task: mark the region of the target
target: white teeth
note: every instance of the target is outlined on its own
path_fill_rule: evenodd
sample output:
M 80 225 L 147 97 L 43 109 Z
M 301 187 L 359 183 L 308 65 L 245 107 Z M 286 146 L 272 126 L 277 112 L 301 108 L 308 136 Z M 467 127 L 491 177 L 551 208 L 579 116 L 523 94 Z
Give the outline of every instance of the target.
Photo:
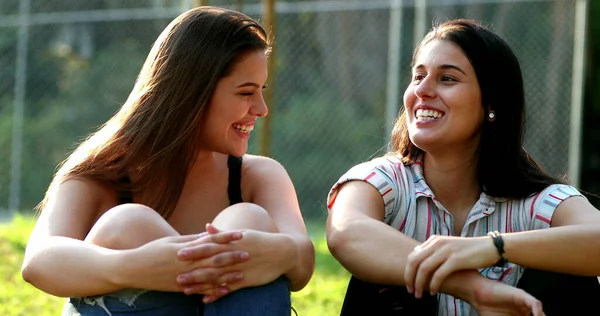
M 249 133 L 254 130 L 254 125 L 245 125 L 233 124 L 232 126 L 236 129 L 244 133 Z
M 415 114 L 417 120 L 421 121 L 425 121 L 432 120 L 440 118 L 444 115 L 443 113 L 435 110 L 427 109 L 418 109 Z

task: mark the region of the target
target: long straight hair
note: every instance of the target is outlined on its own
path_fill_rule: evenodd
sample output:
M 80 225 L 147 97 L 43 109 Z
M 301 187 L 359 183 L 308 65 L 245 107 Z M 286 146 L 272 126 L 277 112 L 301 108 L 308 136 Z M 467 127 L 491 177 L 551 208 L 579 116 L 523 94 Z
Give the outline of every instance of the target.
M 434 40 L 442 40 L 451 42 L 459 46 L 474 68 L 481 91 L 484 116 L 480 141 L 478 148 L 478 180 L 481 190 L 491 196 L 510 198 L 522 198 L 543 190 L 548 185 L 565 182 L 544 172 L 539 165 L 526 151 L 522 145 L 525 131 L 525 97 L 522 74 L 518 60 L 506 42 L 500 37 L 476 21 L 463 19 L 457 19 L 445 22 L 433 28 L 415 49 L 413 57 L 413 64 L 424 45 Z M 410 141 L 405 112 L 403 112 L 396 121 L 391 136 L 390 151 L 401 155 L 404 163 L 413 163 L 425 153 Z M 487 118 L 490 110 L 495 111 L 495 120 L 491 123 Z
M 86 140 L 63 162 L 55 175 L 43 201 L 37 207 L 41 210 L 61 183 L 72 178 L 83 178 L 95 180 L 114 188 L 120 196 L 134 194 L 144 204 L 154 209 L 165 218 L 170 216 L 179 198 L 186 176 L 194 162 L 197 151 L 197 140 L 204 113 L 218 80 L 228 75 L 233 67 L 243 55 L 251 51 L 263 50 L 267 54 L 271 44 L 265 31 L 258 23 L 242 13 L 215 7 L 199 7 L 183 13 L 172 21 L 157 38 L 139 74 L 134 87 L 127 100 L 116 114 L 96 132 Z

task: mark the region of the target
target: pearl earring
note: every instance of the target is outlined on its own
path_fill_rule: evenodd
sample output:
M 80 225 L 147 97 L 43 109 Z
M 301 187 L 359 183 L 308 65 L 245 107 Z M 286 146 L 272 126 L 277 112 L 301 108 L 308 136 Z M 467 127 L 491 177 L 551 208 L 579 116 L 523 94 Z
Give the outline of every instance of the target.
M 490 121 L 494 121 L 495 119 L 495 114 L 492 110 L 488 115 L 488 117 Z

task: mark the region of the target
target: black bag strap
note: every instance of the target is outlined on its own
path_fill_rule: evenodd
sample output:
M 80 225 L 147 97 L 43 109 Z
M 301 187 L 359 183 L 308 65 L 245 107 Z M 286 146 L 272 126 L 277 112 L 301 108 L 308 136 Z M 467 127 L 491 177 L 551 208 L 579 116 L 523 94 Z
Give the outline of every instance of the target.
M 241 194 L 241 177 L 242 157 L 230 156 L 228 158 L 229 177 L 228 184 L 228 194 L 230 205 L 232 205 L 243 202 Z
M 340 316 L 362 316 L 367 315 L 390 316 L 410 316 L 414 315 L 425 316 L 436 316 L 438 307 L 437 296 L 431 296 L 425 293 L 421 299 L 417 299 L 406 291 L 406 287 L 402 286 L 377 284 L 366 282 L 355 277 L 351 276 L 341 310 Z

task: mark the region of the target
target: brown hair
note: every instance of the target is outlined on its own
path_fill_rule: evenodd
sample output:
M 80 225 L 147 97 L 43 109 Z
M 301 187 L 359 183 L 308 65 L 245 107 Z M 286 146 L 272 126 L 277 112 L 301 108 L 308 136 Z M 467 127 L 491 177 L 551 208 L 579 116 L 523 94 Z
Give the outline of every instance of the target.
M 478 148 L 478 179 L 482 191 L 492 196 L 510 198 L 521 198 L 542 190 L 549 185 L 564 182 L 545 173 L 534 159 L 530 157 L 523 147 L 523 141 L 525 130 L 525 95 L 522 74 L 518 60 L 506 42 L 500 37 L 476 21 L 463 19 L 457 19 L 445 22 L 433 28 L 415 49 L 413 56 L 413 64 L 424 46 L 434 40 L 450 41 L 460 47 L 474 68 L 481 91 L 484 114 L 482 134 Z M 405 112 L 396 120 L 391 136 L 390 145 L 391 152 L 401 155 L 404 163 L 408 164 L 413 163 L 425 153 L 410 141 Z M 496 119 L 492 123 L 486 119 L 490 110 L 494 110 Z
M 238 60 L 249 51 L 260 50 L 269 51 L 270 43 L 265 31 L 258 23 L 242 13 L 215 7 L 199 7 L 183 13 L 172 21 L 157 38 L 139 74 L 132 92 L 120 110 L 94 134 L 82 143 L 64 162 L 54 177 L 44 200 L 37 208 L 42 208 L 47 202 L 49 197 L 61 182 L 75 178 L 88 178 L 104 183 L 115 189 L 119 195 L 136 194 L 144 204 L 154 209 L 165 218 L 169 217 L 177 202 L 188 172 L 195 160 L 197 139 L 204 112 L 219 79 L 227 76 Z

